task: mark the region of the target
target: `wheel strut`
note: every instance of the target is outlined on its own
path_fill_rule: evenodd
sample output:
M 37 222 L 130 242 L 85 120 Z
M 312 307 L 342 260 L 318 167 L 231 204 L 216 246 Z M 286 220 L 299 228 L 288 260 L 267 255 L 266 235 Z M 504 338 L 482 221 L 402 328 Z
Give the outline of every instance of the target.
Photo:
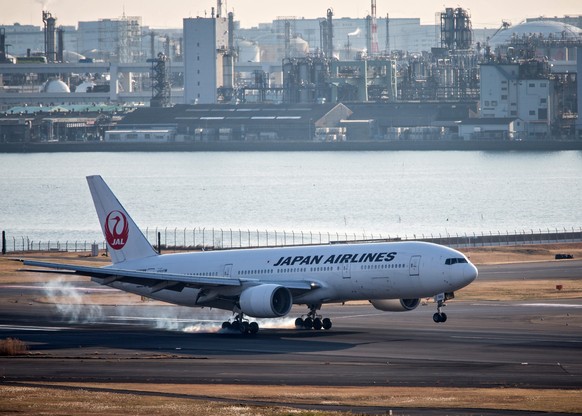
M 232 322 L 228 321 L 223 322 L 222 329 L 230 330 L 244 334 L 249 334 L 253 335 L 259 332 L 259 324 L 255 322 L 250 322 L 244 318 L 244 314 L 240 311 L 234 318 Z
M 295 320 L 295 325 L 297 329 L 310 329 L 319 330 L 323 329 L 328 330 L 332 328 L 332 321 L 328 318 L 321 318 L 323 317 L 316 312 L 321 308 L 321 304 L 313 304 L 308 306 L 309 310 L 307 314 L 300 317 Z
M 447 317 L 446 313 L 442 312 L 442 308 L 446 306 L 445 301 L 446 303 L 446 294 L 442 293 L 435 296 L 435 300 L 437 303 L 437 311 L 433 316 L 433 321 L 436 323 L 442 323 L 446 322 L 447 318 Z

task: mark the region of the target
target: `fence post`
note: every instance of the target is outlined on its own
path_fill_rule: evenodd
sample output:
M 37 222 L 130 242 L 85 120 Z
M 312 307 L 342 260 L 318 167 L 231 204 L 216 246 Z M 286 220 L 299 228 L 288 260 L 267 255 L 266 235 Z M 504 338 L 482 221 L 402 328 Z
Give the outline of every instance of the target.
M 5 255 L 7 250 L 6 249 L 6 236 L 5 231 L 2 231 L 2 254 Z

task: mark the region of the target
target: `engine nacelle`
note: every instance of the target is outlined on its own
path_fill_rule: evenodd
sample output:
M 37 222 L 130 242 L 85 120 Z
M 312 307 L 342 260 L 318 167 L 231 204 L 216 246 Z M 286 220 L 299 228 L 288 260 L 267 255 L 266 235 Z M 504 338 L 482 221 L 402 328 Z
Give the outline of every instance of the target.
M 381 299 L 379 300 L 370 300 L 370 303 L 377 309 L 382 311 L 397 312 L 409 311 L 413 310 L 418 307 L 420 303 L 420 299 Z
M 239 302 L 242 313 L 249 316 L 257 318 L 274 318 L 284 316 L 288 314 L 292 306 L 292 296 L 289 290 L 282 286 L 274 284 L 261 284 L 263 285 L 254 286 L 244 290 L 240 296 Z

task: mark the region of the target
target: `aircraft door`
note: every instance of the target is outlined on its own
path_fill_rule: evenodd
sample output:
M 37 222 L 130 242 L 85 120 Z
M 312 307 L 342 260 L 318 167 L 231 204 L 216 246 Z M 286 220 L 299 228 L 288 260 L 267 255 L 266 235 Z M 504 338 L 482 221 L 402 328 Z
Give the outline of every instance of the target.
M 410 260 L 409 271 L 409 275 L 412 276 L 419 276 L 419 272 L 421 256 L 419 255 L 413 255 Z
M 351 272 L 350 265 L 349 263 L 345 263 L 343 264 L 342 265 L 342 277 L 345 279 L 350 279 L 351 277 Z
M 230 264 L 226 264 L 224 267 L 224 277 L 231 277 L 232 267 L 234 265 Z

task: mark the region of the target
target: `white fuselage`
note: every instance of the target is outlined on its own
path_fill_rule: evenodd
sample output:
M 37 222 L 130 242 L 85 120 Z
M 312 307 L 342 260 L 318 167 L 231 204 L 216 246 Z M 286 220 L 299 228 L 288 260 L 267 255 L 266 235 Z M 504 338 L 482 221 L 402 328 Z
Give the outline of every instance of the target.
M 241 279 L 242 285 L 201 289 L 185 287 L 180 290 L 163 289 L 152 293 L 150 288 L 125 282 L 113 282 L 110 286 L 172 303 L 188 306 L 207 306 L 230 309 L 229 304 L 224 304 L 223 299 L 238 296 L 245 288 L 265 283 L 279 283 L 286 287 L 293 281 L 310 282 L 313 286 L 312 290 L 300 292 L 293 296 L 293 304 L 317 304 L 355 300 L 424 298 L 455 291 L 471 283 L 477 277 L 477 270 L 462 253 L 444 246 L 419 242 L 392 242 L 386 243 L 321 245 L 292 247 L 215 251 L 161 255 L 115 264 L 116 269 L 138 270 L 159 273 L 172 273 L 206 277 Z

